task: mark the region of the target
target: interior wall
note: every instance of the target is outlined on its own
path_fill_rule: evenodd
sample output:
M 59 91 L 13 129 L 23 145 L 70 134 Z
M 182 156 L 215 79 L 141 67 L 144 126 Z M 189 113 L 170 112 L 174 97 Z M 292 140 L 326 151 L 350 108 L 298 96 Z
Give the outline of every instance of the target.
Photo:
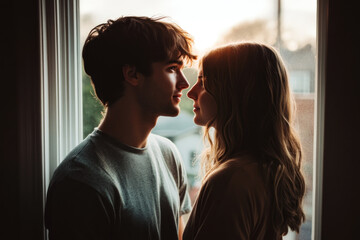
M 22 0 L 18 1 L 1 1 L 1 50 L 1 72 L 0 76 L 1 82 L 1 121 L 2 125 L 1 136 L 1 195 L 0 202 L 2 223 L 0 227 L 0 239 L 43 239 L 42 215 L 43 215 L 41 156 L 41 95 L 39 39 L 39 13 L 37 0 Z
M 360 74 L 360 42 L 359 14 L 354 2 L 347 2 L 335 0 L 329 0 L 328 24 L 328 38 L 326 64 L 325 110 L 324 141 L 323 182 L 322 215 L 322 239 L 326 240 L 339 239 L 357 239 L 360 235 L 360 220 L 359 216 L 360 192 L 360 158 L 359 154 L 360 142 Z

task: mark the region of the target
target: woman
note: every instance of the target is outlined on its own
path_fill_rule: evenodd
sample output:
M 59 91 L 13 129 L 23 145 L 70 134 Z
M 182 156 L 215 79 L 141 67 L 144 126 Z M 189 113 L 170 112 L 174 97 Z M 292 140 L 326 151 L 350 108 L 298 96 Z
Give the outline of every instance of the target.
M 301 224 L 304 220 L 304 213 L 302 209 L 302 201 L 305 189 L 304 179 L 300 171 L 301 159 L 301 145 L 291 125 L 293 118 L 293 101 L 289 87 L 288 76 L 282 60 L 273 48 L 262 44 L 247 42 L 224 46 L 211 51 L 202 58 L 197 82 L 188 93 L 188 97 L 194 100 L 195 124 L 205 126 L 204 137 L 209 141 L 209 148 L 202 153 L 202 165 L 204 173 L 203 184 L 184 232 L 184 240 L 203 239 L 281 239 L 290 229 L 298 232 Z M 210 127 L 214 129 L 213 135 L 209 133 Z

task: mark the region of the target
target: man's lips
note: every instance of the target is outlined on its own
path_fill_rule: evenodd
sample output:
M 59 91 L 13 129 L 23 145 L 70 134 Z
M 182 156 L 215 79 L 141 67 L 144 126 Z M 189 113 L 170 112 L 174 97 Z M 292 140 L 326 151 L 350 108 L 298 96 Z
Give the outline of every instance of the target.
M 175 94 L 174 93 L 173 98 L 176 102 L 180 102 L 181 100 L 181 98 L 182 94 Z

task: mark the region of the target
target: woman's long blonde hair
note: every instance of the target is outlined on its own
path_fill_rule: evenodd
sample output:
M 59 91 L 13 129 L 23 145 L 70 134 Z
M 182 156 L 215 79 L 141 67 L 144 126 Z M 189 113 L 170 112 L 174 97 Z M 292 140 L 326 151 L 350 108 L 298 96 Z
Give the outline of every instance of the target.
M 287 73 L 283 62 L 276 50 L 269 46 L 257 43 L 246 42 L 227 45 L 213 50 L 204 56 L 201 61 L 203 72 L 205 89 L 213 96 L 217 104 L 217 113 L 214 119 L 206 125 L 204 135 L 210 145 L 202 154 L 202 166 L 206 177 L 221 164 L 232 158 L 244 154 L 250 154 L 256 157 L 264 170 L 268 186 L 273 193 L 272 219 L 274 230 L 282 235 L 287 233 L 288 228 L 298 232 L 299 228 L 305 217 L 302 208 L 302 201 L 305 190 L 305 184 L 303 176 L 300 170 L 302 155 L 300 142 L 292 126 L 292 117 L 295 105 L 290 91 Z M 211 127 L 215 128 L 214 134 L 211 138 L 209 131 Z

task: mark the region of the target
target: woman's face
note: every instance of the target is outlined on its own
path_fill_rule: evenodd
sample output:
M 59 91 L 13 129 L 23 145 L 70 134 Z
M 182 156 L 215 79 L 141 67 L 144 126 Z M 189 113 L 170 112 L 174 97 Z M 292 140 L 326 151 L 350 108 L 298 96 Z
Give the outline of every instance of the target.
M 211 120 L 215 117 L 217 110 L 217 105 L 214 98 L 213 98 L 211 94 L 206 91 L 204 87 L 204 78 L 202 68 L 201 68 L 199 73 L 197 82 L 196 83 L 190 90 L 187 95 L 190 98 L 194 101 L 194 108 L 193 110 L 195 114 L 194 121 L 197 125 L 204 126 Z

